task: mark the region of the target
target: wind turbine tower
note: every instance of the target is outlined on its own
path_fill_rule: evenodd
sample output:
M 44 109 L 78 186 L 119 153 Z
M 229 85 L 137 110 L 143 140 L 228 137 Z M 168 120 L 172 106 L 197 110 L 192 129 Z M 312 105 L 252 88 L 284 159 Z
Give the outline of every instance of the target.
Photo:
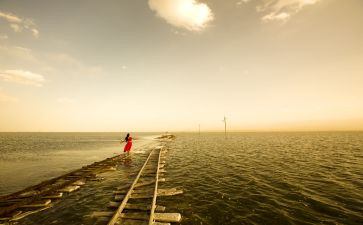
M 227 128 L 226 130 L 227 126 L 227 119 L 224 115 L 224 119 L 222 121 L 224 122 L 225 126 L 225 138 L 227 138 Z

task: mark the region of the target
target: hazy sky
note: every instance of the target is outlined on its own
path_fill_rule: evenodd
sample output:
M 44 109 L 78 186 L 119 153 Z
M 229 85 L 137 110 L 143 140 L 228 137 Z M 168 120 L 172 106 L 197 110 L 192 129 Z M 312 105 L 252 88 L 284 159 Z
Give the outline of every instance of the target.
M 200 123 L 202 130 L 223 130 L 222 118 L 227 116 L 230 130 L 363 130 L 363 0 L 213 0 L 206 1 L 188 0 L 61 0 L 34 0 L 30 1 L 12 0 L 0 0 L 0 131 L 195 131 Z

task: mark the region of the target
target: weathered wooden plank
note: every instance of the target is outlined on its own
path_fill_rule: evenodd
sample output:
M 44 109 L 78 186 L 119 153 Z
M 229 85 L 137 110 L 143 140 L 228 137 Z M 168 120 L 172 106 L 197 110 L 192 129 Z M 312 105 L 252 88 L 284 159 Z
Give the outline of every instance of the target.
M 171 223 L 159 222 L 153 222 L 153 224 L 151 225 L 171 225 Z
M 45 210 L 51 207 L 52 207 L 51 203 L 50 205 L 48 205 L 42 208 L 36 210 L 28 211 L 25 212 L 15 216 L 10 220 L 11 222 L 20 220 L 21 219 L 29 215 Z
M 181 215 L 178 213 L 155 213 L 155 220 L 162 222 L 179 222 L 181 219 Z M 147 220 L 150 218 L 149 217 L 148 213 L 121 213 L 120 218 L 127 219 L 143 220 Z M 110 217 L 112 216 L 114 212 L 112 211 L 101 211 L 97 212 L 94 212 L 89 216 L 93 218 L 100 217 Z
M 155 180 L 151 180 L 147 181 L 141 181 L 135 185 L 135 188 L 137 188 L 150 185 L 155 183 Z M 164 178 L 160 178 L 158 182 L 166 182 L 166 179 Z
M 135 179 L 131 185 L 129 190 L 126 195 L 123 199 L 120 205 L 117 209 L 115 213 L 113 215 L 111 219 L 108 223 L 107 225 L 114 225 L 117 221 L 118 220 L 120 215 L 122 215 L 122 212 L 124 209 L 128 200 L 131 196 L 132 191 L 138 182 L 143 170 L 146 166 L 151 158 L 151 157 L 154 152 L 154 151 L 155 150 L 151 151 L 145 162 L 140 170 L 137 175 Z M 115 197 L 116 199 L 116 196 Z
M 156 213 L 154 214 L 154 218 L 156 221 L 165 222 L 180 222 L 181 220 L 181 214 L 179 213 Z
M 34 202 L 33 204 L 29 204 L 21 206 L 20 208 L 35 208 L 44 207 L 50 204 L 51 202 L 51 200 L 49 199 L 46 200 L 38 202 Z
M 181 190 L 170 190 L 172 191 L 165 190 L 161 190 L 159 189 L 157 193 L 158 198 L 159 197 L 172 196 L 181 194 L 184 192 Z M 138 194 L 133 194 L 129 197 L 132 199 L 140 199 L 153 198 L 153 196 L 152 194 L 140 193 Z
M 161 152 L 163 148 L 161 148 L 159 152 L 156 171 L 155 183 L 153 197 L 152 201 L 151 208 L 150 212 L 148 225 L 152 225 L 154 221 L 154 217 L 156 205 L 157 192 L 158 188 L 159 174 L 160 168 L 159 168 L 161 156 Z
M 114 200 L 117 201 L 123 201 L 123 200 L 125 196 L 123 195 L 115 195 Z
M 85 184 L 85 181 L 83 180 L 79 180 L 75 182 L 72 184 L 76 186 L 81 186 Z
M 24 198 L 28 197 L 31 197 L 35 195 L 39 194 L 39 191 L 33 190 L 26 192 L 20 194 L 19 197 L 21 198 L 26 197 Z
M 152 209 L 150 205 L 138 204 L 133 204 L 127 203 L 125 207 L 125 209 L 129 209 L 145 211 Z M 110 202 L 108 206 L 110 208 L 116 208 L 121 204 L 118 202 Z M 161 206 L 157 205 L 156 207 L 156 211 L 161 212 L 163 212 L 167 209 L 166 208 L 165 206 Z
M 79 186 L 68 186 L 64 188 L 59 190 L 61 192 L 65 192 L 69 193 L 79 189 L 81 187 Z
M 136 184 L 135 187 L 136 188 L 147 186 L 152 184 L 156 181 L 144 181 L 146 182 L 141 182 Z
M 96 211 L 98 212 L 94 212 L 89 216 L 93 218 L 98 217 L 110 217 L 115 213 L 112 211 Z
M 57 199 L 62 198 L 63 194 L 64 193 L 60 192 L 59 193 L 52 195 L 47 196 L 43 196 L 42 199 Z
M 145 188 L 147 189 L 141 189 L 133 190 L 132 194 L 144 194 L 153 193 L 154 190 L 149 187 Z M 168 189 L 158 189 L 158 194 L 163 193 L 175 192 L 179 191 L 175 188 L 170 188 Z M 123 192 L 122 194 L 124 194 Z

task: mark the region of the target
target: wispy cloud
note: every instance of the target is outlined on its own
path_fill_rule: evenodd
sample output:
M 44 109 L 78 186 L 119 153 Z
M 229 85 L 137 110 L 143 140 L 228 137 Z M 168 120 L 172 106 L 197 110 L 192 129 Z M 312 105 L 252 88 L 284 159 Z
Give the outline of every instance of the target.
M 262 2 L 257 5 L 256 9 L 259 13 L 260 12 L 265 14 L 261 18 L 263 22 L 269 22 L 273 21 L 284 22 L 288 21 L 291 17 L 301 11 L 304 7 L 318 3 L 318 2 L 322 0 L 262 0 Z M 250 2 L 253 0 L 241 0 L 238 4 Z
M 29 71 L 19 70 L 6 70 L 4 71 L 0 71 L 0 78 L 5 81 L 7 82 L 16 83 L 27 85 L 29 85 L 38 86 L 38 87 L 42 86 L 45 81 L 44 77 L 42 75 L 34 73 Z
M 17 33 L 22 31 L 22 27 L 21 27 L 17 24 L 10 24 L 10 26 L 13 31 Z
M 44 63 L 43 60 L 38 59 L 32 50 L 30 49 L 19 46 L 13 46 L 8 44 L 4 44 L 0 43 L 0 57 L 7 59 L 15 63 L 15 62 L 19 62 L 23 63 L 28 62 L 38 66 L 40 66 Z
M 236 2 L 236 5 L 241 5 L 245 3 L 251 2 L 251 0 L 240 0 Z
M 34 37 L 38 38 L 39 36 L 39 31 L 37 29 L 33 28 L 31 30 L 33 34 Z
M 0 12 L 0 18 L 2 18 L 6 20 L 11 23 L 22 23 L 22 19 L 18 17 L 17 16 L 10 13 L 8 13 Z
M 198 31 L 202 30 L 206 27 L 208 23 L 214 19 L 214 16 L 211 10 L 207 4 L 197 2 L 197 0 L 149 0 L 149 6 L 151 10 L 155 11 L 158 16 L 166 20 L 170 24 L 174 26 L 186 29 L 192 31 Z
M 22 32 L 24 29 L 30 31 L 34 37 L 38 38 L 39 36 L 39 30 L 37 29 L 37 25 L 34 23 L 32 19 L 26 18 L 21 18 L 13 14 L 9 13 L 1 12 L 0 10 L 0 19 L 6 20 L 9 24 L 9 25 L 14 32 Z
M 264 22 L 273 21 L 280 21 L 284 22 L 288 20 L 291 16 L 291 14 L 289 13 L 283 12 L 279 12 L 281 13 L 270 13 L 262 17 L 262 19 Z

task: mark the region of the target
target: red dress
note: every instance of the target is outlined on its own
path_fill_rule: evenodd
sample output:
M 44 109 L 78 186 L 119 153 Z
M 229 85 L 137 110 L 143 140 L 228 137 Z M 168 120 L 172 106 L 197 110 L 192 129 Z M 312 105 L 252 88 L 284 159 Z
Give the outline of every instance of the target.
M 124 152 L 129 152 L 131 150 L 132 144 L 132 139 L 130 136 L 127 141 L 127 143 L 124 148 Z

